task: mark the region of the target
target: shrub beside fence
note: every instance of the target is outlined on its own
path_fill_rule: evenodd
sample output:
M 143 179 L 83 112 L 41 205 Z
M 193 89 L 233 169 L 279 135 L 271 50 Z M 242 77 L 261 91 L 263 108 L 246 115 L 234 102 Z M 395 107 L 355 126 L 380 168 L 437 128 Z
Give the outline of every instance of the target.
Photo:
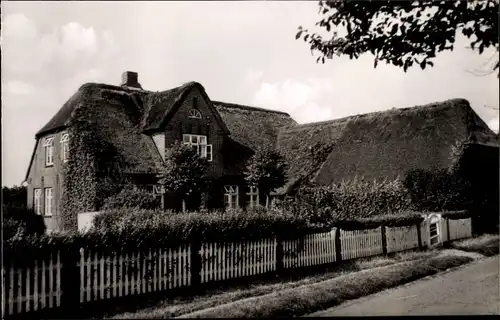
M 413 249 L 427 246 L 428 228 L 425 222 L 420 225 L 396 227 L 380 226 L 376 228 L 363 230 L 342 230 L 336 227 L 332 231 L 306 235 L 295 239 L 268 238 L 235 242 L 204 242 L 185 244 L 171 248 L 141 249 L 134 253 L 123 253 L 119 251 L 100 252 L 95 249 L 80 249 L 79 259 L 68 260 L 58 251 L 47 260 L 34 260 L 32 264 L 16 268 L 11 266 L 2 268 L 3 283 L 2 290 L 2 317 L 47 309 L 61 307 L 68 301 L 76 305 L 93 301 L 110 299 L 161 291 L 168 291 L 176 288 L 196 286 L 200 284 L 277 272 L 282 270 L 333 263 L 342 260 L 347 260 Z M 471 236 L 470 219 L 449 220 L 441 219 L 441 237 L 442 242 Z M 66 278 L 65 269 L 78 269 L 78 277 Z M 61 290 L 77 286 L 68 292 Z

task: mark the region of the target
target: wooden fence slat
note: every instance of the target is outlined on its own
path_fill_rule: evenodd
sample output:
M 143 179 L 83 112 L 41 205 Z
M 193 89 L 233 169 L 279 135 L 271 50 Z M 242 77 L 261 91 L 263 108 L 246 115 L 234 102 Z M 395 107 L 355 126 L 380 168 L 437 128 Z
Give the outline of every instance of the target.
M 142 263 L 141 282 L 142 286 L 141 287 L 141 292 L 139 293 L 143 294 L 147 292 L 147 281 L 148 283 L 146 276 L 147 278 L 148 262 L 147 255 L 144 253 L 142 253 L 141 257 Z
M 61 306 L 61 293 L 62 295 L 61 288 L 61 270 L 62 266 L 60 258 L 60 251 L 57 251 L 56 255 L 57 257 L 56 277 L 56 291 L 57 289 L 56 298 L 56 305 L 57 307 Z
M 99 261 L 100 263 L 98 267 L 99 269 L 99 295 L 100 293 L 99 299 L 104 299 L 105 289 L 105 275 L 104 270 L 105 272 L 104 260 L 104 256 L 102 252 L 99 252 L 100 261 L 99 259 Z
M 107 254 L 106 257 L 104 264 L 106 270 L 105 281 L 105 298 L 108 299 L 111 297 L 111 259 L 109 254 Z
M 34 263 L 34 291 L 34 306 L 33 304 L 34 311 L 37 311 L 38 310 L 39 302 L 39 290 L 38 281 L 39 279 L 38 274 L 39 276 L 38 260 L 35 260 Z
M 79 270 L 80 268 L 80 303 L 81 303 L 85 302 L 85 275 L 84 271 L 85 267 L 85 259 L 84 252 L 85 252 L 83 248 L 82 248 L 78 251 L 80 251 Z
M 130 291 L 129 292 L 130 280 L 130 262 L 130 258 L 129 253 L 125 253 L 123 271 L 123 275 L 125 279 L 124 278 L 125 285 L 123 289 L 123 296 L 128 296 Z
M 137 261 L 136 256 L 137 258 L 137 254 L 135 251 L 132 255 L 131 253 L 130 256 L 128 270 L 130 270 L 130 282 L 129 295 L 134 295 L 136 291 L 136 281 L 138 272 L 137 265 Z
M 22 302 L 23 304 L 22 297 L 22 280 L 23 276 L 21 267 L 16 269 L 17 283 L 17 313 L 21 313 L 22 311 Z
M 41 277 L 42 275 L 41 282 L 41 304 L 40 302 L 41 309 L 45 309 L 46 305 L 46 273 L 45 260 L 42 260 L 42 272 Z
M 31 266 L 28 266 L 26 270 L 26 312 L 30 312 L 31 308 L 31 300 L 32 298 L 30 290 L 31 285 Z

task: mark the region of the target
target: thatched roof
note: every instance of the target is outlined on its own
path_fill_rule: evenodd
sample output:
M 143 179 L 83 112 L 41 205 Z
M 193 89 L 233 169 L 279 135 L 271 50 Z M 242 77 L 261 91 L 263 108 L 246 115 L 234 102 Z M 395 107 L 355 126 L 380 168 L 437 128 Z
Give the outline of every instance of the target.
M 224 147 L 232 149 L 229 153 L 239 155 L 233 159 L 224 159 L 228 171 L 238 170 L 243 158 L 236 151 L 239 147 L 251 152 L 258 145 L 268 144 L 274 146 L 277 138 L 279 127 L 296 124 L 287 113 L 220 102 L 211 102 L 201 84 L 193 81 L 180 86 L 169 90 L 158 92 L 152 92 L 124 86 L 90 83 L 83 85 L 62 107 L 52 118 L 36 135 L 37 139 L 44 135 L 66 129 L 75 118 L 76 110 L 87 109 L 86 114 L 92 114 L 92 120 L 107 136 L 129 165 L 128 170 L 133 173 L 153 173 L 159 168 L 162 160 L 149 134 L 160 129 L 176 111 L 183 100 L 192 89 L 197 88 L 209 103 L 209 107 L 213 108 L 216 119 L 220 126 L 228 137 Z
M 496 136 L 472 109 L 467 101 L 462 99 L 455 99 L 447 101 L 409 108 L 397 109 L 354 116 L 329 121 L 299 125 L 282 131 L 278 138 L 278 148 L 285 156 L 289 165 L 289 183 L 277 193 L 287 192 L 296 183 L 302 179 L 325 185 L 351 179 L 357 176 L 368 180 L 403 177 L 407 171 L 418 168 L 431 170 L 450 167 L 452 160 L 451 153 L 454 146 L 468 143 L 493 145 L 498 147 L 498 140 Z
M 153 93 L 149 93 L 144 100 L 144 116 L 143 118 L 142 127 L 145 132 L 149 132 L 161 129 L 163 126 L 177 110 L 180 107 L 181 103 L 192 89 L 197 88 L 208 102 L 210 101 L 202 85 L 196 82 L 189 82 L 181 86 L 169 90 Z M 217 121 L 219 125 L 226 134 L 230 134 L 224 122 L 216 112 L 214 112 Z M 208 103 L 209 107 L 212 107 L 211 103 Z
M 224 173 L 233 175 L 240 174 L 245 166 L 245 162 L 257 147 L 266 147 L 275 148 L 279 131 L 283 128 L 291 127 L 297 124 L 288 114 L 283 112 L 216 101 L 212 101 L 218 112 L 230 131 L 230 135 L 224 145 L 225 164 L 226 164 Z
M 142 133 L 141 123 L 143 111 L 136 101 L 146 94 L 146 91 L 131 90 L 127 88 L 102 84 L 89 83 L 82 86 L 63 106 L 55 115 L 37 134 L 37 138 L 55 131 L 63 130 L 71 124 L 75 117 L 77 110 L 82 111 L 89 110 L 83 114 L 90 114 L 93 121 L 102 135 L 107 137 L 127 164 L 127 171 L 134 173 L 154 173 L 161 162 L 160 154 L 151 151 L 154 146 L 152 138 Z

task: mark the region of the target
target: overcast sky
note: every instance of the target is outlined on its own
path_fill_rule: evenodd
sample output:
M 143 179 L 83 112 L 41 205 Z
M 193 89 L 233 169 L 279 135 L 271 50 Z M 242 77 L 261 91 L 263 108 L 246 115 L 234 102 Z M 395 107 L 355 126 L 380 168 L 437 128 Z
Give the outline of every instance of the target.
M 484 106 L 499 107 L 498 79 L 495 74 L 484 77 L 472 75 L 467 70 L 478 68 L 490 57 L 491 52 L 479 56 L 465 48 L 466 42 L 460 41 L 453 52 L 441 54 L 435 62 L 435 67 L 424 71 L 415 69 L 405 73 L 400 69 L 383 65 L 374 70 L 372 57 L 368 55 L 356 60 L 337 57 L 323 65 L 317 64 L 306 43 L 294 40 L 298 25 L 312 27 L 319 19 L 317 2 L 100 2 L 2 2 L 2 185 L 22 184 L 35 142 L 34 135 L 58 110 L 67 99 L 85 82 L 119 84 L 122 71 L 137 71 L 143 88 L 151 90 L 165 90 L 189 81 L 201 82 L 212 99 L 286 111 L 300 123 L 330 119 L 385 109 L 406 107 L 454 98 L 467 98 L 478 114 L 493 128 L 498 131 L 498 112 Z

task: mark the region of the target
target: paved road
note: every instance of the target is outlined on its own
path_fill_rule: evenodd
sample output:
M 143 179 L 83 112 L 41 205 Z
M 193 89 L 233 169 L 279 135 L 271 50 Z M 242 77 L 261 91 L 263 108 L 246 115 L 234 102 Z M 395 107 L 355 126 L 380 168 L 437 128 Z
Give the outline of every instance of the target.
M 431 315 L 493 315 L 500 314 L 499 256 L 496 256 L 470 264 L 460 269 L 422 280 L 366 297 L 323 311 L 315 313 L 309 316 L 376 316 Z

